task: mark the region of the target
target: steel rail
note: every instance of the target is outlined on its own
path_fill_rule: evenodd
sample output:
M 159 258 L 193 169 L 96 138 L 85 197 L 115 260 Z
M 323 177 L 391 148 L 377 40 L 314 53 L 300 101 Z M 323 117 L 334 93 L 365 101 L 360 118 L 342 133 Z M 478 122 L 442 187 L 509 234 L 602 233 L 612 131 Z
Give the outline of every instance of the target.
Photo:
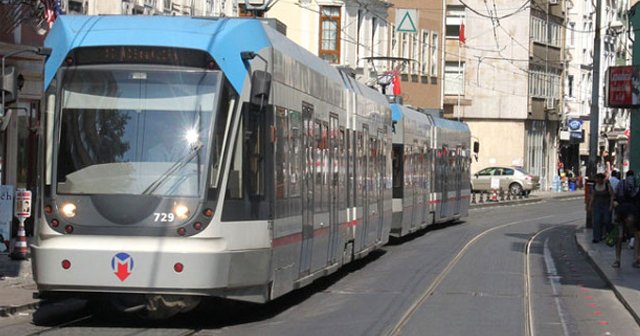
M 494 231 L 518 224 L 554 217 L 550 215 L 528 220 L 511 222 L 488 229 L 478 234 L 463 246 L 463 247 L 457 254 L 438 275 L 428 288 L 425 290 L 403 315 L 393 328 L 386 334 L 390 336 L 400 335 L 402 329 L 414 314 L 416 313 L 417 309 L 425 303 L 429 297 L 431 297 L 435 290 L 442 282 L 465 255 L 470 248 L 479 240 L 488 234 Z M 531 336 L 528 333 L 527 336 Z

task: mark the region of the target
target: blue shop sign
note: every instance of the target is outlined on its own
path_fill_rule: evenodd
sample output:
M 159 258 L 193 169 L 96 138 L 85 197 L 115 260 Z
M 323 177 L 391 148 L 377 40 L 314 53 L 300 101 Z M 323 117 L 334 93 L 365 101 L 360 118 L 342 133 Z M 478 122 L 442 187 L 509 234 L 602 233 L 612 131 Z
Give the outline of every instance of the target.
M 570 131 L 580 131 L 583 123 L 583 121 L 579 119 L 569 119 L 567 122 L 567 126 Z

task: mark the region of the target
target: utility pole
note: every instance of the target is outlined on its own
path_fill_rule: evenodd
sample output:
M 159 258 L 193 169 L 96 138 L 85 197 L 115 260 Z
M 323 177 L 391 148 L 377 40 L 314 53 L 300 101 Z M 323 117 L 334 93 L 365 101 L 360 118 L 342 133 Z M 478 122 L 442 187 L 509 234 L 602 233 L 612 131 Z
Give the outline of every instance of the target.
M 594 51 L 592 85 L 592 94 L 590 114 L 589 155 L 587 169 L 587 176 L 592 182 L 595 178 L 599 133 L 599 100 L 600 78 L 600 53 L 601 13 L 601 0 L 596 0 L 596 18 L 594 40 Z

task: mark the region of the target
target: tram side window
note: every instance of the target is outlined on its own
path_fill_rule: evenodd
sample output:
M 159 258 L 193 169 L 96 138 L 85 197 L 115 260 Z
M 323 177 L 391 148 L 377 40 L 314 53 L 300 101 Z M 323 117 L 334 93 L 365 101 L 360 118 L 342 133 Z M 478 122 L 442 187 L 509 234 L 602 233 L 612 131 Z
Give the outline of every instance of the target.
M 356 139 L 356 169 L 355 173 L 356 181 L 355 195 L 354 198 L 355 202 L 355 206 L 358 207 L 363 205 L 363 200 L 362 200 L 364 188 L 365 178 L 364 174 L 365 172 L 365 161 L 363 136 L 362 132 L 357 132 Z
M 323 185 L 324 171 L 324 148 L 323 139 L 324 135 L 322 134 L 324 130 L 319 120 L 315 120 L 313 125 L 314 129 L 315 139 L 315 162 L 313 163 L 315 167 L 315 194 L 314 192 L 315 207 L 316 211 L 323 211 L 324 191 Z
M 263 206 L 265 193 L 265 150 L 264 113 L 260 113 L 259 108 L 251 104 L 244 104 L 243 113 L 235 143 L 227 187 L 225 207 L 223 214 L 223 220 L 259 219 L 268 216 Z
M 289 151 L 288 130 L 286 110 L 281 107 L 276 107 L 276 131 L 275 166 L 276 190 L 275 194 L 276 202 L 276 217 L 284 217 L 288 215 L 287 206 L 287 202 L 288 192 L 287 188 L 286 177 L 290 175 L 288 164 L 289 160 L 288 155 Z

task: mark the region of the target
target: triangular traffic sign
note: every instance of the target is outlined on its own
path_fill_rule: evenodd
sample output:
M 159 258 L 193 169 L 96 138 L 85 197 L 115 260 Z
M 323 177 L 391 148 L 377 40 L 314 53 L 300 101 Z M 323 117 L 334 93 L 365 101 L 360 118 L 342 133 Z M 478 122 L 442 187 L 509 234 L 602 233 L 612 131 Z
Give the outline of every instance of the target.
M 403 18 L 402 18 L 400 23 L 397 28 L 396 31 L 401 32 L 409 32 L 413 33 L 417 32 L 417 30 L 409 11 L 406 11 Z

